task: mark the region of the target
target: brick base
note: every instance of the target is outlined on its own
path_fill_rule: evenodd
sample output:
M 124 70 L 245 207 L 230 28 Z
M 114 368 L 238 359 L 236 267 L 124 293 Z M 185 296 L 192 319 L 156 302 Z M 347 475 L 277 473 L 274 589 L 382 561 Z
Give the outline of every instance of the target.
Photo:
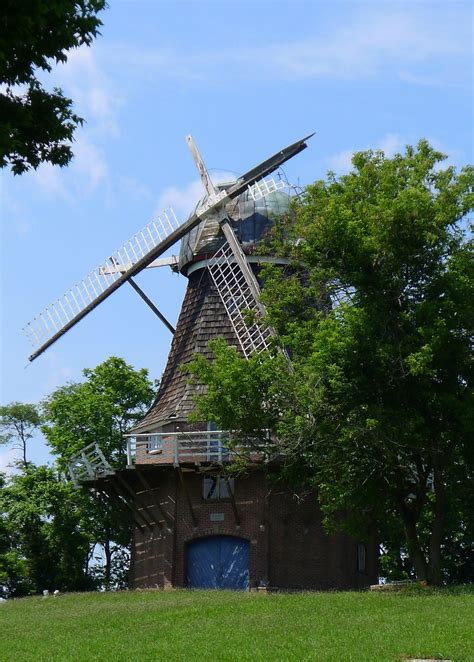
M 202 537 L 218 535 L 236 536 L 250 541 L 250 587 L 255 588 L 262 585 L 284 589 L 309 589 L 318 590 L 363 588 L 377 581 L 377 545 L 375 539 L 366 544 L 366 570 L 358 571 L 358 542 L 344 533 L 327 535 L 322 528 L 321 517 L 314 493 L 297 499 L 289 489 L 268 484 L 263 469 L 256 470 L 247 476 L 235 479 L 234 497 L 239 523 L 236 519 L 232 501 L 205 501 L 202 496 L 202 473 L 195 469 L 182 471 L 183 483 L 172 466 L 141 467 L 152 490 L 144 491 L 133 470 L 127 471 L 127 480 L 136 490 L 136 505 L 148 512 L 148 518 L 158 523 L 148 527 L 135 527 L 132 553 L 131 584 L 133 588 L 156 587 L 186 587 L 186 551 L 188 543 Z

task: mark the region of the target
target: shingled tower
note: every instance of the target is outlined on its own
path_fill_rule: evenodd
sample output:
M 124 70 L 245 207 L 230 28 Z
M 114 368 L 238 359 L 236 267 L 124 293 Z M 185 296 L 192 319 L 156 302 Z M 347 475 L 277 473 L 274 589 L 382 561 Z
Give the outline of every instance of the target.
M 218 219 L 211 217 L 182 239 L 178 268 L 189 280 L 167 363 L 156 399 L 147 415 L 134 431 L 140 433 L 155 431 L 170 424 L 179 425 L 181 430 L 189 429 L 188 416 L 194 407 L 193 398 L 200 389 L 189 384 L 189 378 L 180 368 L 190 361 L 195 352 L 209 356 L 208 342 L 216 338 L 223 338 L 242 352 L 240 341 L 221 295 L 213 278 L 212 263 L 216 255 L 226 241 L 220 230 Z M 286 263 L 269 255 L 264 241 L 276 216 L 281 216 L 288 211 L 290 197 L 287 191 L 277 190 L 255 201 L 248 191 L 226 207 L 231 226 L 253 271 L 266 261 Z M 227 305 L 236 307 L 239 302 L 230 300 Z

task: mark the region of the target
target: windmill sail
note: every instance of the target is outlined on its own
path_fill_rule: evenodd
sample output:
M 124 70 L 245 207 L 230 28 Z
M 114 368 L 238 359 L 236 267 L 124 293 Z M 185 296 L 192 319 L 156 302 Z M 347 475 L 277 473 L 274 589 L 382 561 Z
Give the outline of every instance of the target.
M 36 349 L 29 358 L 31 362 L 130 278 L 148 265 L 180 239 L 182 235 L 199 222 L 199 218 L 194 215 L 185 223 L 180 225 L 173 211 L 169 209 L 163 213 L 137 233 L 99 266 L 94 269 L 83 279 L 26 325 L 24 331 Z
M 163 214 L 140 231 L 102 264 L 91 272 L 81 281 L 25 326 L 25 332 L 36 349 L 29 357 L 30 362 L 35 359 L 64 334 L 122 285 L 149 265 L 206 218 L 218 209 L 223 209 L 228 201 L 238 196 L 250 186 L 270 173 L 307 146 L 305 141 L 312 136 L 308 136 L 278 152 L 262 163 L 246 173 L 227 189 L 212 193 L 206 200 L 189 218 L 185 223 L 180 224 L 171 209 Z M 258 347 L 260 342 L 254 339 L 250 343 Z M 260 306 L 254 292 L 255 305 Z M 236 252 L 233 246 L 231 251 L 235 258 Z M 249 284 L 249 278 L 247 273 L 244 278 Z M 239 268 L 245 272 L 245 264 Z M 232 247 L 232 240 L 227 238 Z
M 233 250 L 227 240 L 208 263 L 208 268 L 217 290 L 226 310 L 246 359 L 251 353 L 263 351 L 269 347 L 269 341 L 272 335 L 271 329 L 262 325 L 261 320 L 261 310 L 259 304 L 246 279 L 243 270 L 237 261 Z
M 244 191 L 249 186 L 250 186 L 260 179 L 265 177 L 276 169 L 285 162 L 303 150 L 307 147 L 306 141 L 312 137 L 314 132 L 278 152 L 247 172 L 238 179 L 235 185 L 231 186 L 228 191 L 229 198 L 232 198 Z
M 251 198 L 255 201 L 262 199 L 268 195 L 275 192 L 285 188 L 287 184 L 283 181 L 272 178 L 268 179 L 263 179 L 254 183 L 254 184 L 248 187 L 249 194 Z

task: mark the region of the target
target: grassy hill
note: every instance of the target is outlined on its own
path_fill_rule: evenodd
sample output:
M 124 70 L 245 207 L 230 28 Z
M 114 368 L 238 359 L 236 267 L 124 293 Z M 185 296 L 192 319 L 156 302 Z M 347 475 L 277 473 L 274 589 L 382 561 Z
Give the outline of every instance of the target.
M 427 657 L 451 659 L 456 662 L 474 660 L 474 593 L 466 589 L 433 591 L 414 589 L 391 594 L 346 592 L 342 593 L 267 594 L 200 591 L 143 591 L 102 594 L 73 594 L 47 598 L 35 597 L 9 601 L 0 605 L 0 661 L 103 660 L 108 662 L 166 660 L 250 660 L 387 661 L 401 660 L 407 657 Z

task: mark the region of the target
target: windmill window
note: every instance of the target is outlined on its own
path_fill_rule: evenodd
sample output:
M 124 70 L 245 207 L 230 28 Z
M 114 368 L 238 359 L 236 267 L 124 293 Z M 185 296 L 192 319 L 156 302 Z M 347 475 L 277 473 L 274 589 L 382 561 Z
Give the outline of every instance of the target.
M 234 493 L 234 480 L 231 478 L 228 479 L 222 476 L 205 476 L 203 479 L 203 499 L 207 501 L 216 500 L 221 500 L 230 499 L 232 494 Z
M 156 454 L 162 453 L 163 447 L 163 441 L 162 436 L 158 434 L 149 435 L 148 440 L 148 452 Z
M 366 571 L 366 545 L 360 542 L 357 547 L 357 568 L 358 572 L 365 573 Z

